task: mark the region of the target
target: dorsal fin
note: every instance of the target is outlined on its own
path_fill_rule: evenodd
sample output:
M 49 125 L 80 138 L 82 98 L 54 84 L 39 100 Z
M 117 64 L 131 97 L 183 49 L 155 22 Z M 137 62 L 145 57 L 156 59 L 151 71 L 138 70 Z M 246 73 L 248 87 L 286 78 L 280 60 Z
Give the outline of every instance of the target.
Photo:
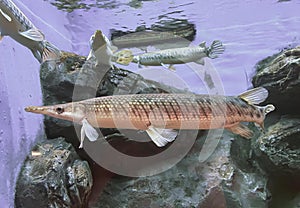
M 268 96 L 268 92 L 265 88 L 261 87 L 256 87 L 258 88 L 254 88 L 243 93 L 238 96 L 240 98 L 247 102 L 249 104 L 257 104 L 261 103 L 266 100 L 266 99 Z
M 199 47 L 206 48 L 206 42 L 204 41 L 200 43 L 199 46 Z

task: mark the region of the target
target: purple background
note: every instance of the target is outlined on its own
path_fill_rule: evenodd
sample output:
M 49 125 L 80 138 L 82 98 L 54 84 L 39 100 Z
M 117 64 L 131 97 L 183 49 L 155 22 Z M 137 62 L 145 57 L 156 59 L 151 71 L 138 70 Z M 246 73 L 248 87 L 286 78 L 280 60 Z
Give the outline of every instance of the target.
M 186 18 L 196 25 L 197 33 L 196 39 L 192 44 L 196 45 L 205 40 L 209 44 L 215 39 L 220 39 L 226 46 L 226 52 L 219 58 L 211 61 L 222 80 L 221 84 L 227 94 L 238 94 L 252 85 L 246 79 L 246 72 L 250 77 L 254 70 L 254 65 L 258 61 L 281 50 L 285 47 L 298 45 L 300 41 L 300 1 L 285 2 L 252 0 L 243 1 L 234 0 L 192 1 L 171 0 L 167 1 L 145 1 L 142 8 L 138 9 L 127 6 L 128 1 L 118 1 L 117 7 L 113 9 L 104 9 L 94 8 L 88 11 L 76 10 L 70 14 L 58 10 L 47 1 L 17 0 L 14 1 L 33 23 L 45 33 L 47 39 L 62 49 L 85 55 L 89 53 L 88 40 L 96 29 L 101 29 L 108 37 L 110 29 L 134 30 L 138 26 L 142 24 L 149 26 L 158 21 L 158 16 L 166 13 L 168 17 L 181 18 Z M 24 106 L 42 104 L 42 97 L 39 80 L 39 65 L 32 55 L 30 51 L 6 36 L 0 44 L 0 116 L 1 120 L 0 127 L 0 201 L 1 207 L 13 207 L 14 192 L 15 184 L 22 163 L 39 136 L 43 134 L 42 121 L 42 116 L 24 112 Z M 177 71 L 171 74 L 166 70 L 163 71 L 159 68 L 149 68 L 138 69 L 135 64 L 125 68 L 134 70 L 152 79 L 181 87 L 187 87 L 196 92 L 205 92 L 200 78 L 187 66 L 176 67 Z M 193 69 L 202 71 L 206 68 L 193 65 Z M 184 81 L 182 85 L 178 80 Z M 95 1 L 83 1 L 86 3 Z

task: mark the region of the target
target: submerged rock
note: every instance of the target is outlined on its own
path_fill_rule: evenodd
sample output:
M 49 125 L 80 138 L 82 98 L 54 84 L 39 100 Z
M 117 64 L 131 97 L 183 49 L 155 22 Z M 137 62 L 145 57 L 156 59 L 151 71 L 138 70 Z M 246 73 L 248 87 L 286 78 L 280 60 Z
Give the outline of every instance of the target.
M 63 138 L 57 138 L 59 139 L 48 140 L 36 145 L 33 149 L 30 157 L 29 155 L 23 166 L 16 185 L 15 204 L 17 208 L 42 207 L 70 207 L 74 208 L 85 207 L 87 206 L 88 198 L 91 192 L 91 188 L 93 183 L 90 169 L 88 163 L 80 159 L 71 144 L 65 142 Z
M 252 145 L 255 154 L 255 158 L 261 168 L 269 175 L 268 184 L 268 188 L 272 194 L 272 199 L 270 202 L 270 207 L 288 207 L 295 208 L 300 206 L 300 184 L 299 180 L 300 174 L 300 119 L 294 116 L 284 116 L 276 123 L 268 128 L 265 134 L 259 137 Z
M 270 94 L 266 101 L 267 102 L 272 102 L 276 107 L 277 111 L 285 113 L 300 113 L 300 107 L 299 109 L 300 101 L 299 97 L 300 87 L 300 46 L 294 48 L 285 50 L 280 53 L 267 58 L 259 62 L 256 67 L 257 71 L 256 75 L 253 77 L 252 82 L 254 87 L 262 86 L 267 88 L 269 90 Z
M 95 204 L 91 204 L 90 207 L 103 207 L 107 208 L 120 207 L 143 207 L 147 208 L 166 207 L 174 208 L 173 207 L 187 208 L 195 207 L 208 208 L 213 207 L 217 208 L 236 207 L 267 207 L 267 202 L 268 192 L 266 187 L 267 179 L 258 171 L 243 171 L 236 166 L 230 155 L 231 141 L 230 133 L 226 133 L 219 143 L 216 149 L 206 162 L 199 161 L 199 154 L 202 148 L 206 135 L 202 135 L 196 142 L 186 157 L 173 167 L 165 172 L 153 176 L 136 178 L 118 177 L 111 180 L 106 187 Z M 247 146 L 251 145 L 248 141 Z
M 293 117 L 287 116 L 282 118 L 275 124 L 271 126 L 267 129 L 266 133 L 257 139 L 253 145 L 253 148 L 257 157 L 256 159 L 260 162 L 262 168 L 269 173 L 275 175 L 300 175 L 300 119 Z

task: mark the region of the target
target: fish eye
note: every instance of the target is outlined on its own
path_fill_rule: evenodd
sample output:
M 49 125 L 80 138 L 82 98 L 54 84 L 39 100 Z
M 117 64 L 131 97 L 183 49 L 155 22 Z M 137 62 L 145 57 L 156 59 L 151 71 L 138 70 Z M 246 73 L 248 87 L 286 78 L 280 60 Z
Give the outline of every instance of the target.
M 64 112 L 64 108 L 60 107 L 58 107 L 55 109 L 56 113 L 60 114 Z

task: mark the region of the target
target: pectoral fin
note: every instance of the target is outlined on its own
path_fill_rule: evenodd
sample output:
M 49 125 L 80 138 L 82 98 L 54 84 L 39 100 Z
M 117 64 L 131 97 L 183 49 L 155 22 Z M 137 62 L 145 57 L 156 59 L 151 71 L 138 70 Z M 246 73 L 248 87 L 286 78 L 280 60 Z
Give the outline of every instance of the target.
M 244 125 L 239 123 L 239 124 L 229 127 L 225 128 L 228 130 L 236 134 L 240 135 L 245 138 L 250 139 L 252 136 L 253 138 L 253 131 L 248 128 L 248 127 Z
M 20 32 L 20 36 L 21 35 L 31 40 L 36 41 L 43 41 L 44 39 L 44 34 L 39 30 L 35 28 L 31 28 L 33 29 L 26 30 L 28 31 Z
M 79 148 L 83 148 L 83 142 L 86 135 L 87 137 L 90 141 L 96 141 L 99 135 L 97 131 L 90 125 L 86 119 L 83 119 L 82 122 L 81 135 L 81 139 Z
M 11 22 L 12 20 L 12 18 L 7 14 L 0 9 L 0 13 L 7 21 Z
M 201 65 L 202 65 L 206 64 L 205 63 L 204 59 L 202 58 L 194 62 Z
M 159 147 L 163 147 L 164 146 L 169 142 L 170 142 L 174 141 L 178 133 L 175 130 L 171 129 L 165 129 L 155 128 L 151 126 L 146 130 L 146 131 L 149 136 L 154 143 Z

